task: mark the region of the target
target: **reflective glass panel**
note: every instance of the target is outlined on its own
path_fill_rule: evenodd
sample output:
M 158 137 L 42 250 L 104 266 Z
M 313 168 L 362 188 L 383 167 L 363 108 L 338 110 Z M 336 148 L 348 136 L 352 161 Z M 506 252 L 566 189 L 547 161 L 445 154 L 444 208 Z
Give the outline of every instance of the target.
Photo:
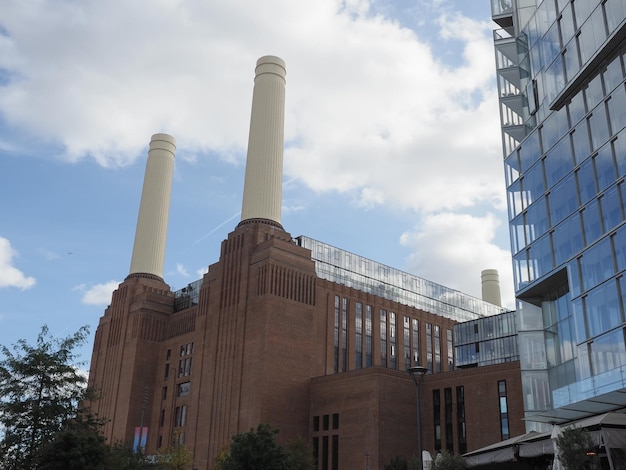
M 547 186 L 550 187 L 558 181 L 568 172 L 573 168 L 573 161 L 569 138 L 565 137 L 558 142 L 548 153 L 544 161 Z
M 601 211 L 603 218 L 605 230 L 607 232 L 611 230 L 623 220 L 622 213 L 622 206 L 617 185 L 615 186 L 605 192 L 605 193 L 600 200 L 601 207 Z
M 558 265 L 562 263 L 578 252 L 582 247 L 582 236 L 579 213 L 575 213 L 556 227 L 552 235 L 555 255 L 555 264 Z
M 594 375 L 598 375 L 617 368 L 625 364 L 626 360 L 626 353 L 624 345 L 624 335 L 623 330 L 619 329 L 612 332 L 608 333 L 593 341 L 590 346 L 591 352 L 591 361 Z
M 583 255 L 580 259 L 580 264 L 582 277 L 585 290 L 589 290 L 610 277 L 613 273 L 613 261 L 611 245 L 609 237 L 605 239 L 585 251 Z
M 574 175 L 571 174 L 561 182 L 554 186 L 548 196 L 550 211 L 550 220 L 553 227 L 577 209 L 578 203 L 575 191 L 571 191 L 574 184 Z
M 592 146 L 594 150 L 606 143 L 609 137 L 609 132 L 608 121 L 607 121 L 605 108 L 603 104 L 600 104 L 588 118 L 592 140 Z
M 621 321 L 620 304 L 615 280 L 612 280 L 591 291 L 585 300 L 585 307 L 587 324 L 589 329 L 589 333 L 591 337 L 599 335 L 619 325 Z
M 590 144 L 588 132 L 587 127 L 587 122 L 583 120 L 582 122 L 577 125 L 575 130 L 572 134 L 572 145 L 574 150 L 575 160 L 578 165 L 589 155 L 590 151 Z
M 600 148 L 597 155 L 593 157 L 598 183 L 598 190 L 602 191 L 615 182 L 616 174 L 613 159 L 612 149 L 610 144 L 607 144 Z
M 580 169 L 576 172 L 577 176 L 579 193 L 580 193 L 580 200 L 581 204 L 584 204 L 591 199 L 596 196 L 597 192 L 595 175 L 592 160 L 588 160 L 581 165 Z
M 623 86 L 620 86 L 615 89 L 607 103 L 608 107 L 612 133 L 615 134 L 622 130 L 626 124 L 626 93 Z
M 570 121 L 573 126 L 579 122 L 584 116 L 586 112 L 585 109 L 584 99 L 584 95 L 582 91 L 580 91 L 573 97 L 568 105 L 568 110 L 570 117 Z
M 589 245 L 603 234 L 603 230 L 599 210 L 598 201 L 594 200 L 587 205 L 582 213 L 585 238 L 585 245 Z

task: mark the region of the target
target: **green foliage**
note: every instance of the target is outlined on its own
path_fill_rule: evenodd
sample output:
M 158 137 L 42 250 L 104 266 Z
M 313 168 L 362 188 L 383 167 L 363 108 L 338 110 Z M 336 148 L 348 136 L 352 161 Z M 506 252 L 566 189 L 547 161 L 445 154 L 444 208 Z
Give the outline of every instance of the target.
M 586 429 L 582 428 L 568 427 L 557 437 L 557 446 L 559 450 L 559 459 L 565 468 L 569 470 L 583 470 L 595 468 L 594 465 L 595 463 L 593 458 L 588 456 L 587 452 L 593 450 L 594 446 L 592 439 Z
M 466 463 L 462 456 L 453 454 L 446 450 L 443 450 L 434 460 L 432 465 L 431 470 L 462 470 L 466 468 Z
M 233 436 L 228 453 L 224 455 L 217 461 L 217 470 L 287 470 L 286 463 L 286 454 L 283 448 L 277 444 L 276 439 L 277 430 L 272 428 L 267 424 L 259 424 L 256 430 L 250 428 L 250 431 Z
M 276 442 L 277 429 L 272 429 L 269 424 L 259 424 L 256 429 L 250 429 L 250 431 L 233 436 L 231 443 L 227 451 L 223 452 L 217 460 L 217 470 L 312 470 L 316 468 L 312 455 L 312 451 L 300 437 L 283 447 Z
M 89 419 L 76 419 L 67 424 L 63 430 L 55 434 L 51 442 L 40 451 L 37 459 L 38 463 L 37 468 L 43 470 L 82 470 L 88 468 L 94 470 L 105 470 L 109 453 L 109 449 L 100 431 L 100 423 Z
M 76 416 L 78 405 L 84 396 L 86 383 L 86 377 L 79 372 L 75 349 L 84 343 L 88 334 L 88 327 L 82 327 L 74 334 L 61 339 L 51 337 L 47 327 L 43 326 L 33 347 L 23 339 L 14 344 L 12 350 L 4 346 L 0 347 L 0 426 L 2 430 L 0 436 L 0 467 L 9 470 L 27 470 L 35 467 L 37 452 L 51 443 L 53 438 L 62 428 L 63 423 L 67 423 Z M 67 435 L 59 438 L 67 440 L 74 439 Z
M 106 463 L 106 470 L 139 470 L 149 468 L 159 468 L 154 465 L 146 463 L 143 453 L 134 452 L 131 448 L 120 443 L 117 443 L 109 447 Z
M 287 468 L 290 470 L 317 470 L 311 447 L 309 447 L 303 438 L 299 437 L 285 445 L 285 449 L 287 456 L 286 460 Z
M 173 443 L 160 454 L 159 462 L 160 462 L 159 468 L 170 470 L 185 470 L 191 468 L 193 461 L 192 456 L 188 448 L 184 444 L 180 443 L 181 434 L 179 432 L 175 432 L 173 438 Z

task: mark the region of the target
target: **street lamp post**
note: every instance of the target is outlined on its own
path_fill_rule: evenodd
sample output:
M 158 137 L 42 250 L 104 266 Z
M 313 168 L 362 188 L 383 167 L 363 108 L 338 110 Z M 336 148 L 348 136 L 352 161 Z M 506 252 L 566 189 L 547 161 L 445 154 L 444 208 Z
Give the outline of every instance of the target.
M 413 379 L 416 386 L 417 414 L 418 440 L 418 456 L 423 470 L 423 461 L 422 453 L 423 449 L 422 438 L 421 413 L 421 384 L 423 380 L 424 376 L 429 370 L 428 368 L 421 366 L 417 365 L 408 368 L 408 371 Z

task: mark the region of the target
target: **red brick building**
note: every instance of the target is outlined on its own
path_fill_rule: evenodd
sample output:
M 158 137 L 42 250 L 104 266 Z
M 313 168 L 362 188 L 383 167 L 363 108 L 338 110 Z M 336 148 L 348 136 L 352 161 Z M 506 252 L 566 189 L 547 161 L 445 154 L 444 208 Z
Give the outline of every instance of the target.
M 201 280 L 173 293 L 162 277 L 164 238 L 154 235 L 163 232 L 167 198 L 155 204 L 153 194 L 167 194 L 167 178 L 157 178 L 147 169 L 130 274 L 116 291 L 97 328 L 89 380 L 90 386 L 100 390 L 101 398 L 91 404 L 92 412 L 109 420 L 104 429 L 107 439 L 143 447 L 151 455 L 177 437 L 193 454 L 194 469 L 210 469 L 233 435 L 266 422 L 279 429 L 282 443 L 300 436 L 312 444 L 320 469 L 380 469 L 396 455 L 409 457 L 416 453 L 418 439 L 416 386 L 406 368 L 419 363 L 433 372 L 425 376 L 420 390 L 423 448 L 434 454 L 440 448 L 462 453 L 524 432 L 522 398 L 518 362 L 454 370 L 454 324 L 503 309 L 339 249 L 302 237 L 294 240 L 271 212 L 278 196 L 270 194 L 269 201 L 258 206 L 259 194 L 244 195 L 244 218 L 222 243 L 220 256 Z M 275 57 L 259 59 L 253 104 L 252 140 L 257 86 L 279 87 L 284 77 L 284 63 Z M 147 167 L 162 165 L 157 174 L 170 172 L 175 145 L 172 137 L 158 133 L 153 139 Z M 247 211 L 246 198 L 254 201 Z
M 97 329 L 90 375 L 91 384 L 101 389 L 101 399 L 92 406 L 99 416 L 111 419 L 106 428 L 107 439 L 132 442 L 136 427 L 147 427 L 146 451 L 151 454 L 173 437 L 175 429 L 193 453 L 196 468 L 209 468 L 233 435 L 266 422 L 281 430 L 279 437 L 285 441 L 301 435 L 316 446 L 320 462 L 326 456 L 330 468 L 359 468 L 367 453 L 371 470 L 383 467 L 394 455 L 411 456 L 417 449 L 416 388 L 407 370 L 406 355 L 397 353 L 408 346 L 411 357 L 428 358 L 427 325 L 442 332 L 453 331 L 454 320 L 319 278 L 310 251 L 297 245 L 285 231 L 271 224 L 256 222 L 241 224 L 222 245 L 220 262 L 211 265 L 201 284 L 197 302 L 190 300 L 188 307 L 175 311 L 176 298 L 163 281 L 131 274 L 118 288 Z M 421 389 L 423 446 L 432 452 L 448 448 L 457 453 L 472 450 L 501 440 L 499 382 L 506 381 L 510 436 L 524 433 L 519 365 L 512 363 L 450 371 L 447 364 L 439 371 L 426 376 Z M 357 308 L 361 310 L 363 324 L 371 322 L 371 339 L 364 339 L 357 364 Z M 340 318 L 346 311 L 345 338 L 342 330 L 335 349 L 335 302 L 339 302 Z M 405 321 L 418 323 L 418 341 L 414 342 L 412 330 L 407 345 L 403 328 Z M 448 341 L 439 341 L 440 357 L 448 357 Z M 440 395 L 439 414 L 435 422 L 434 392 Z M 386 312 L 387 324 L 381 337 L 381 311 Z M 430 338 L 430 347 L 435 349 L 434 338 Z M 368 336 L 364 325 L 361 336 Z M 364 346 L 371 341 L 371 351 Z

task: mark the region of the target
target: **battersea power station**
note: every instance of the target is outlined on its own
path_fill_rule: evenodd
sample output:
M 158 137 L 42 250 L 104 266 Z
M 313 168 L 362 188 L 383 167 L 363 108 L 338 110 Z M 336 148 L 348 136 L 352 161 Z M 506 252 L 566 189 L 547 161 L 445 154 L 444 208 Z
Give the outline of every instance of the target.
M 91 412 L 108 421 L 103 430 L 109 443 L 121 441 L 151 456 L 175 441 L 186 446 L 193 458 L 193 469 L 211 469 L 234 435 L 266 423 L 279 430 L 278 441 L 283 444 L 302 437 L 310 446 L 320 470 L 381 469 L 395 457 L 434 456 L 444 449 L 459 455 L 524 433 L 522 387 L 516 341 L 515 314 L 500 307 L 497 271 L 483 271 L 483 301 L 306 236 L 292 236 L 281 223 L 286 67 L 280 57 L 264 56 L 256 64 L 241 220 L 221 245 L 219 260 L 207 260 L 208 271 L 201 279 L 173 292 L 163 277 L 166 238 L 176 142 L 169 134 L 154 134 L 150 143 L 129 274 L 115 291 L 96 331 L 88 385 L 99 391 L 99 399 L 91 403 Z

